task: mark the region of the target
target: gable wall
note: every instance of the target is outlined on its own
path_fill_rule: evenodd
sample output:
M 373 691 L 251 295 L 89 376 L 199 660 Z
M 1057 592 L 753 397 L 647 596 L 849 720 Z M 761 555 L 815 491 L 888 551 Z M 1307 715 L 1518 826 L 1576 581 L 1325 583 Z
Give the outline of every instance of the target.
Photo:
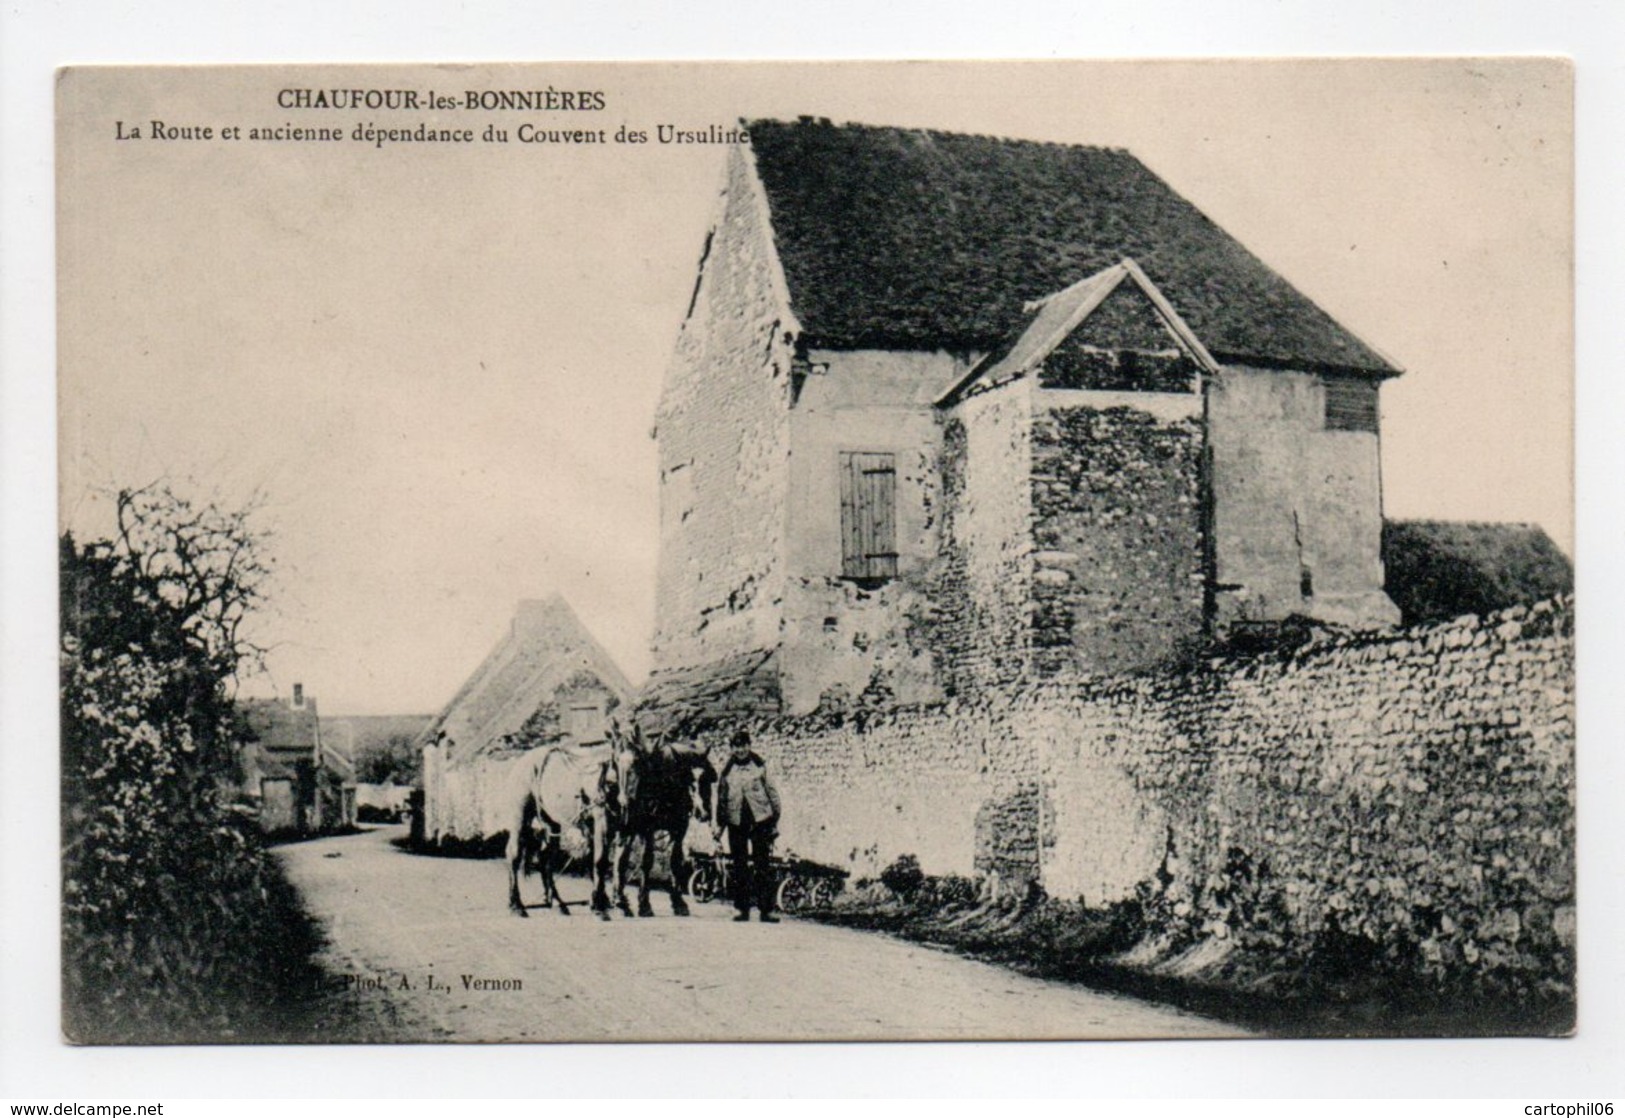
M 828 352 L 814 350 L 808 357 L 815 374 L 807 377 L 791 417 L 791 521 L 787 539 L 788 569 L 801 576 L 840 577 L 842 560 L 841 519 L 838 461 L 842 451 L 890 452 L 897 456 L 897 543 L 900 575 L 917 571 L 936 556 L 939 527 L 940 483 L 936 461 L 940 452 L 940 431 L 932 401 L 945 385 L 966 371 L 966 362 L 949 354 L 874 351 Z
M 1316 376 L 1301 372 L 1231 367 L 1209 383 L 1207 403 L 1212 454 L 1216 623 L 1221 630 L 1235 620 L 1277 620 L 1296 613 L 1338 623 L 1365 627 L 1397 623 L 1399 613 L 1383 592 L 1379 439 L 1375 433 L 1324 430 L 1324 389 Z M 1313 586 L 1309 596 L 1300 591 L 1305 570 Z
M 721 215 L 707 248 L 692 312 L 683 327 L 667 377 L 657 423 L 661 480 L 661 533 L 653 657 L 656 670 L 708 662 L 777 643 L 783 586 L 783 533 L 786 524 L 789 385 L 794 324 L 784 298 L 762 200 L 744 152 L 731 151 Z

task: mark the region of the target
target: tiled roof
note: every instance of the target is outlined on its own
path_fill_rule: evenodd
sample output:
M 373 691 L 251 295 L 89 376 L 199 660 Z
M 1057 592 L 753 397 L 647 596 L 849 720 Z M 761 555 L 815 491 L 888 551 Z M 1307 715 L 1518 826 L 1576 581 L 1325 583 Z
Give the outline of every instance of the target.
M 774 716 L 781 710 L 776 657 L 772 649 L 739 654 L 706 664 L 655 672 L 645 684 L 637 701 L 635 720 L 646 733 L 692 734 L 733 719 Z
M 1022 325 L 1023 305 L 1132 257 L 1218 360 L 1315 368 L 1334 367 L 1390 375 L 1398 371 L 1243 247 L 1126 151 L 926 131 L 803 122 L 756 121 L 748 129 L 794 311 L 810 344 L 817 347 L 991 351 Z
M 278 760 L 300 756 L 314 759 L 319 730 L 316 706 L 312 699 L 297 708 L 282 699 L 247 699 L 239 702 L 239 708 L 249 734 L 267 755 Z

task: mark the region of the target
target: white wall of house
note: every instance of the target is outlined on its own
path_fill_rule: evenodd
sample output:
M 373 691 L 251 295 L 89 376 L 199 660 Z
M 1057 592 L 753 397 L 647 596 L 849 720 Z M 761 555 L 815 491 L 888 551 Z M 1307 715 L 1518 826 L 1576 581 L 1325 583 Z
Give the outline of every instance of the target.
M 1214 552 L 1219 626 L 1235 620 L 1277 620 L 1295 613 L 1360 628 L 1397 624 L 1400 615 L 1383 590 L 1384 576 L 1380 557 L 1382 513 L 1379 434 L 1368 431 L 1327 430 L 1324 386 L 1319 376 L 1303 372 L 1226 367 L 1207 387 L 1207 406 L 1212 465 Z
M 776 603 L 782 595 L 793 324 L 768 224 L 766 205 L 746 152 L 732 151 L 717 224 L 708 240 L 690 312 L 684 323 L 666 378 L 656 424 L 660 469 L 661 532 L 653 654 L 655 669 L 705 663 L 777 644 L 779 621 Z

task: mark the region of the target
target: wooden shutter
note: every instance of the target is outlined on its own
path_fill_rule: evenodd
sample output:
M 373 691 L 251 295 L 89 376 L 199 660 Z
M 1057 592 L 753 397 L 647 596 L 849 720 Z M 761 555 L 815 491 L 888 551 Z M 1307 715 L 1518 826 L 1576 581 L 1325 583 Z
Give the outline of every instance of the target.
M 897 572 L 895 533 L 895 457 L 890 453 L 842 452 L 840 458 L 841 516 L 843 558 L 842 573 L 844 577 L 869 580 L 880 580 L 894 578 Z
M 1325 429 L 1378 433 L 1378 390 L 1375 382 L 1351 377 L 1328 377 L 1323 380 L 1325 396 Z

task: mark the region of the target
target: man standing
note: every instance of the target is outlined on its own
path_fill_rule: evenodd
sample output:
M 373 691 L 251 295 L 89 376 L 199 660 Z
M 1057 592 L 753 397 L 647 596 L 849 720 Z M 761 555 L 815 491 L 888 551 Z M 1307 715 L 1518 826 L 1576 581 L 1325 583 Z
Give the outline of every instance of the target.
M 748 921 L 753 897 L 762 923 L 778 923 L 778 917 L 773 914 L 774 882 L 770 864 L 772 843 L 776 837 L 781 808 L 779 795 L 768 775 L 764 760 L 752 750 L 749 731 L 736 731 L 730 742 L 730 756 L 718 779 L 715 827 L 726 827 L 737 922 Z

